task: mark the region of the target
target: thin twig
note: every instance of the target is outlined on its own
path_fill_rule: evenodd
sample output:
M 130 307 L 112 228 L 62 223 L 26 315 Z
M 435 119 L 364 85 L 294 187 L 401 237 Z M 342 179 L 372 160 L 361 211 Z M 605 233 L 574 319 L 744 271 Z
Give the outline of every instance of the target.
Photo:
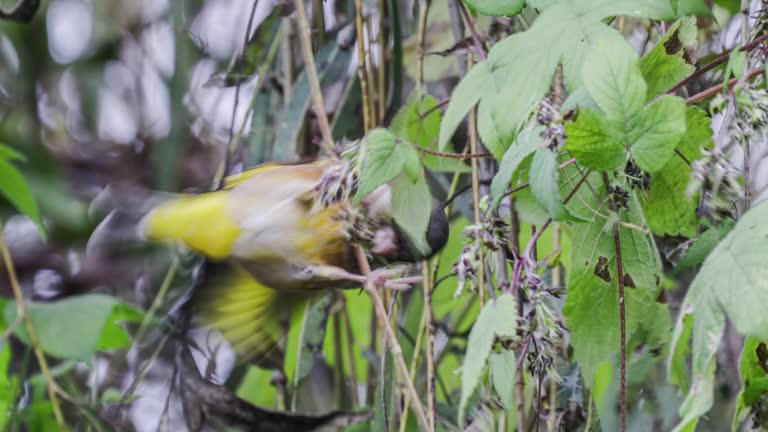
M 377 42 L 379 49 L 379 70 L 377 75 L 378 79 L 378 110 L 379 116 L 378 120 L 379 124 L 383 124 L 386 116 L 387 88 L 387 67 L 388 63 L 387 58 L 388 36 L 386 31 L 385 18 L 387 13 L 385 0 L 378 0 L 378 25 Z
M 454 159 L 475 159 L 493 157 L 491 153 L 487 152 L 466 154 L 468 153 L 455 153 L 441 152 L 432 150 L 425 147 L 418 146 L 414 146 L 418 151 L 427 154 L 442 157 Z
M 478 35 L 470 16 L 465 6 L 461 0 L 455 0 L 463 16 L 467 26 L 470 30 L 476 49 L 480 54 L 483 59 L 487 59 L 487 55 Z
M 57 396 L 57 391 L 58 387 L 53 378 L 49 369 L 47 361 L 42 351 L 38 337 L 33 323 L 26 311 L 25 301 L 20 287 L 11 255 L 2 233 L 3 229 L 2 224 L 0 224 L 0 249 L 13 293 L 15 298 L 17 310 L 17 316 L 23 317 L 28 336 L 43 376 L 47 384 L 47 391 L 58 426 L 61 431 L 67 431 L 68 428 L 64 420 Z
M 667 94 L 672 94 L 682 87 L 718 66 L 729 60 L 731 52 L 727 52 L 708 64 L 702 67 L 667 91 Z M 756 38 L 756 39 L 740 48 L 739 51 L 748 52 L 758 47 L 768 39 L 768 33 Z
M 333 149 L 334 142 L 325 109 L 322 91 L 315 64 L 310 36 L 310 28 L 302 0 L 294 0 L 294 5 L 297 13 L 299 38 L 307 76 L 309 81 L 314 109 L 323 140 L 323 147 L 332 155 L 334 154 Z
M 411 406 L 418 418 L 421 427 L 425 430 L 429 430 L 429 424 L 419 397 L 412 380 L 410 380 L 407 367 L 403 357 L 402 348 L 397 340 L 396 335 L 389 321 L 387 313 L 377 290 L 370 280 L 365 283 L 365 289 L 369 294 L 372 300 L 375 312 L 378 318 L 378 322 L 384 333 L 384 338 L 391 352 L 401 380 L 402 380 L 406 390 L 411 394 Z M 359 267 L 364 275 L 369 275 L 371 271 L 369 263 L 361 246 L 357 245 L 355 250 Z
M 750 141 L 746 140 L 743 144 L 744 194 L 745 206 L 747 210 L 751 207 L 751 201 L 752 199 L 750 183 L 750 161 L 751 157 Z M 749 24 L 750 0 L 742 0 L 741 7 L 742 34 L 741 35 L 742 45 L 746 45 L 749 31 Z M 747 59 L 742 66 L 742 75 L 747 72 L 749 66 L 749 62 Z
M 369 15 L 364 18 L 364 23 L 366 39 L 369 43 L 366 52 L 366 69 L 369 82 L 368 89 L 369 93 L 368 100 L 370 104 L 369 111 L 371 115 L 371 129 L 376 128 L 378 116 L 377 110 L 378 88 L 377 86 L 378 82 L 376 71 L 373 63 L 373 45 L 374 41 L 372 36 L 371 19 L 371 15 Z
M 481 219 L 480 202 L 481 198 L 480 193 L 479 170 L 478 158 L 473 158 L 471 161 L 471 179 L 473 195 L 473 206 L 475 222 L 477 224 L 481 223 Z M 472 108 L 469 118 L 469 130 L 470 150 L 471 154 L 477 154 L 479 146 L 477 134 L 477 122 L 476 111 Z M 485 304 L 485 276 L 484 253 L 482 248 L 478 248 L 479 259 L 480 265 L 477 272 L 479 291 L 479 295 L 481 306 Z M 475 241 L 479 244 L 479 238 Z M 468 68 L 472 66 L 468 64 Z
M 223 171 L 224 175 L 230 174 L 232 161 L 235 154 L 240 139 L 239 134 L 236 138 L 235 131 L 236 114 L 238 108 L 241 89 L 242 79 L 238 78 L 235 90 L 235 94 L 230 122 L 229 139 L 223 162 Z M 256 10 L 259 2 L 255 0 L 252 5 L 242 45 L 242 50 L 237 57 L 245 58 L 249 39 L 251 33 Z M 235 59 L 235 65 L 236 75 L 240 75 L 242 70 L 242 63 Z
M 416 89 L 423 89 L 424 73 L 424 66 L 425 46 L 427 21 L 430 3 L 430 0 L 419 0 L 419 11 L 417 35 L 417 72 Z
M 433 323 L 431 288 L 434 280 L 430 274 L 429 261 L 425 260 L 422 265 L 424 279 L 423 288 L 425 324 L 425 358 L 427 377 L 427 413 L 429 424 L 429 431 L 435 431 L 436 427 L 435 408 L 436 404 L 435 389 L 435 382 L 434 339 L 435 328 Z M 435 261 L 435 265 L 439 264 Z
M 706 98 L 713 96 L 723 90 L 724 87 L 722 83 L 721 83 L 685 99 L 686 104 L 690 105 L 697 103 Z M 761 74 L 765 71 L 764 66 L 751 71 L 742 78 L 742 80 L 749 80 Z M 727 89 L 731 89 L 740 79 L 732 78 L 727 85 Z
M 355 7 L 356 15 L 355 19 L 358 55 L 358 70 L 361 86 L 363 113 L 363 120 L 364 132 L 368 132 L 371 128 L 372 122 L 368 97 L 368 81 L 366 64 L 365 41 L 363 29 L 362 4 L 362 0 L 355 0 Z M 298 4 L 301 0 L 295 0 Z

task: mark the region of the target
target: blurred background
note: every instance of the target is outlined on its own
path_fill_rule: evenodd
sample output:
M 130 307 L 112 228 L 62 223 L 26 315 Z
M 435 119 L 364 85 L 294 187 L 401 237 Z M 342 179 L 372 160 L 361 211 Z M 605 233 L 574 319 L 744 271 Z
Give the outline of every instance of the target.
M 290 162 L 317 158 L 320 133 L 311 108 L 311 94 L 300 51 L 293 2 L 268 0 L 52 0 L 40 2 L 30 23 L 0 20 L 0 142 L 25 156 L 19 165 L 38 205 L 47 236 L 42 236 L 34 220 L 20 214 L 3 200 L 0 204 L 2 227 L 25 296 L 32 301 L 49 301 L 86 293 L 108 294 L 143 312 L 132 318 L 131 339 L 111 345 L 121 348 L 51 362 L 52 372 L 70 400 L 63 401 L 64 415 L 75 430 L 187 431 L 172 346 L 156 328 L 193 286 L 201 264 L 195 256 L 161 247 L 148 247 L 111 254 L 86 254 L 85 245 L 92 231 L 111 207 L 139 205 L 143 191 L 202 192 L 216 187 L 221 177 L 267 161 Z M 362 0 L 365 60 L 361 62 L 355 30 L 356 1 L 312 0 L 306 2 L 315 60 L 334 140 L 356 140 L 369 128 L 388 123 L 420 80 L 429 94 L 442 104 L 465 72 L 470 45 L 454 1 L 433 1 L 426 20 L 424 71 L 417 70 L 419 2 L 412 0 Z M 204 353 L 194 352 L 200 373 L 256 405 L 311 414 L 375 405 L 375 400 L 391 397 L 378 382 L 392 382 L 392 367 L 384 369 L 368 298 L 356 291 L 330 295 L 317 309 L 329 316 L 325 340 L 318 325 L 303 326 L 299 316 L 290 333 L 284 375 L 253 367 L 235 371 L 233 354 L 222 339 L 206 331 L 193 336 Z M 469 329 L 479 310 L 477 296 L 453 297 L 456 283 L 438 283 L 433 300 L 436 328 L 437 399 L 442 428 L 451 429 L 460 390 L 458 373 Z M 12 430 L 56 430 L 56 423 L 31 351 L 16 339 L 8 339 L 0 356 L 0 367 L 7 368 L 3 411 L 10 413 L 4 425 Z M 707 38 L 696 55 L 702 60 L 732 48 L 738 42 L 738 1 L 715 2 L 718 22 L 701 20 Z M 436 281 L 447 280 L 466 240 L 462 235 L 473 214 L 470 193 L 454 199 L 451 239 L 441 258 Z M 420 293 L 403 293 L 397 319 L 406 360 L 414 353 L 423 303 Z M 527 26 L 525 15 L 518 19 L 479 16 L 475 23 L 488 45 Z M 763 141 L 747 159 L 735 145 L 731 158 L 737 171 L 751 164 L 753 189 L 765 195 L 768 173 L 763 167 L 766 147 Z M 663 397 L 655 424 L 671 424 L 679 401 L 671 386 L 661 383 L 657 390 Z M 656 38 L 666 30 L 634 22 L 626 27 L 628 40 L 641 51 L 652 31 Z M 574 368 L 564 377 L 562 410 L 581 391 Z M 73 327 L 60 335 L 64 345 L 86 338 L 79 316 L 72 315 Z M 446 198 L 452 175 L 435 172 L 429 179 L 437 195 Z M 716 72 L 688 88 L 691 94 L 721 79 Z M 4 266 L 0 271 L 0 296 L 13 297 Z M 4 11 L 39 3 L 35 1 L 0 0 Z M 453 152 L 465 151 L 467 130 L 455 134 Z M 521 240 L 526 243 L 535 220 L 522 221 Z M 457 161 L 442 171 L 463 173 L 469 165 Z M 363 124 L 363 103 L 371 114 L 370 125 Z M 560 247 L 568 249 L 568 233 L 564 231 Z M 324 349 L 312 348 L 306 340 L 324 343 Z M 417 423 L 411 415 L 406 428 L 414 431 Z M 550 230 L 539 241 L 552 245 Z M 363 94 L 360 78 L 365 74 L 368 87 Z M 459 189 L 464 191 L 469 179 L 461 178 Z M 559 262 L 567 267 L 567 253 Z

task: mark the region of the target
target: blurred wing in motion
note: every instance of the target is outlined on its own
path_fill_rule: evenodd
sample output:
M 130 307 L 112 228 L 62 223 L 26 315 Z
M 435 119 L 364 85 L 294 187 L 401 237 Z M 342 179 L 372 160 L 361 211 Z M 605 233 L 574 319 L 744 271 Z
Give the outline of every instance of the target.
M 206 267 L 205 282 L 192 296 L 191 310 L 197 320 L 202 320 L 201 324 L 220 331 L 238 354 L 238 363 L 253 363 L 264 367 L 282 369 L 283 359 L 282 340 L 293 310 L 309 299 L 305 293 L 289 293 L 279 292 L 267 287 L 253 279 L 249 273 L 236 265 L 209 263 Z

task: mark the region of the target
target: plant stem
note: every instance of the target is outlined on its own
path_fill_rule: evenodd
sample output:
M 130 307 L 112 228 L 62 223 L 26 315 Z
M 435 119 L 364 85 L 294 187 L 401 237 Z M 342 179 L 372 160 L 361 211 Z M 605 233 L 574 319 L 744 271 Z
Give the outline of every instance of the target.
M 619 225 L 615 223 L 613 232 L 617 262 L 617 279 L 619 290 L 620 328 L 620 398 L 621 420 L 621 431 L 626 432 L 627 411 L 626 400 L 626 318 L 625 295 L 623 276 L 623 266 L 621 253 Z
M 367 75 L 364 32 L 363 31 L 362 0 L 355 0 L 355 7 L 356 15 L 355 19 L 358 56 L 358 71 L 361 84 L 361 88 L 363 112 L 363 120 L 364 132 L 368 132 L 371 128 L 371 122 L 370 103 L 368 99 L 369 92 L 368 88 L 369 84 Z M 298 3 L 301 0 L 294 0 Z
M 476 49 L 484 60 L 487 59 L 487 55 L 478 35 L 470 16 L 465 6 L 461 0 L 455 0 L 466 22 L 467 26 L 470 30 L 474 44 Z
M 423 91 L 424 63 L 426 32 L 427 21 L 430 3 L 430 0 L 419 0 L 419 11 L 417 35 L 417 73 L 416 88 Z
M 386 30 L 385 22 L 386 10 L 386 0 L 378 0 L 378 27 L 377 40 L 380 55 L 379 60 L 378 85 L 378 112 L 379 114 L 378 123 L 383 124 L 386 116 L 387 88 L 387 65 L 389 64 L 387 60 L 387 43 L 389 39 Z
M 626 319 L 625 290 L 623 278 L 623 265 L 621 252 L 620 235 L 620 229 L 618 224 L 613 224 L 613 234 L 615 250 L 617 271 L 617 280 L 619 293 L 620 331 L 620 402 L 621 432 L 626 432 L 627 409 L 626 402 Z M 610 185 L 608 174 L 604 171 L 602 174 L 606 190 L 607 191 Z M 612 210 L 617 213 L 618 209 L 616 205 L 612 205 Z
M 429 424 L 417 392 L 413 383 L 409 376 L 407 367 L 403 357 L 402 349 L 397 340 L 396 335 L 389 321 L 387 312 L 376 288 L 369 279 L 365 284 L 365 289 L 369 294 L 372 300 L 375 312 L 378 318 L 378 322 L 384 333 L 383 337 L 391 352 L 400 378 L 411 398 L 411 406 L 418 418 L 420 425 L 423 430 L 429 430 Z M 368 276 L 371 271 L 369 263 L 361 246 L 357 245 L 355 249 L 358 263 L 363 275 Z
M 686 104 L 690 105 L 712 96 L 722 91 L 724 87 L 722 83 L 702 91 L 686 99 L 685 100 Z M 765 71 L 764 66 L 753 70 L 744 75 L 741 79 L 744 80 L 749 80 L 761 74 Z M 727 85 L 727 89 L 731 89 L 740 79 L 732 78 Z
M 315 113 L 323 140 L 323 147 L 332 155 L 334 143 L 324 104 L 322 90 L 315 65 L 310 34 L 310 28 L 302 0 L 294 0 L 294 5 L 296 10 L 298 22 L 298 31 L 305 68 L 310 86 L 313 104 Z
M 435 408 L 436 403 L 435 398 L 435 378 L 434 343 L 434 335 L 435 331 L 431 304 L 432 298 L 432 288 L 434 281 L 430 274 L 429 261 L 424 261 L 422 268 L 424 281 L 422 286 L 424 299 L 424 312 L 426 325 L 425 330 L 425 357 L 427 377 L 427 412 L 429 424 L 429 431 L 435 431 L 436 427 Z
M 481 198 L 480 194 L 479 169 L 478 158 L 471 159 L 472 177 L 471 177 L 473 196 L 473 204 L 475 223 L 478 224 L 481 222 L 481 216 L 479 203 Z M 480 265 L 478 269 L 478 273 L 479 295 L 481 306 L 485 304 L 485 259 L 482 247 L 478 249 Z M 477 154 L 479 145 L 477 137 L 477 128 L 476 113 L 473 108 L 470 113 L 469 122 L 469 127 L 470 153 Z M 479 242 L 479 239 L 475 241 Z
M 371 17 L 370 15 L 364 18 L 365 34 L 369 43 L 368 48 L 366 51 L 366 69 L 369 82 L 368 90 L 369 90 L 368 100 L 370 104 L 369 110 L 371 117 L 371 129 L 375 128 L 378 123 L 377 102 L 378 82 L 373 60 L 373 40 L 371 24 Z
M 56 392 L 58 387 L 53 378 L 50 372 L 47 361 L 42 351 L 32 320 L 26 312 L 26 308 L 24 299 L 16 273 L 14 264 L 9 250 L 3 235 L 3 227 L 0 223 L 0 253 L 2 253 L 4 263 L 16 303 L 17 311 L 17 315 L 23 318 L 29 338 L 43 376 L 47 383 L 47 390 L 53 412 L 60 430 L 67 432 L 68 428 L 64 420 L 57 396 Z
M 708 64 L 697 70 L 692 74 L 678 83 L 674 87 L 667 91 L 667 94 L 672 94 L 685 85 L 718 66 L 728 61 L 731 53 L 727 52 Z M 739 51 L 749 52 L 758 47 L 768 39 L 768 34 L 764 34 L 751 42 L 743 46 Z

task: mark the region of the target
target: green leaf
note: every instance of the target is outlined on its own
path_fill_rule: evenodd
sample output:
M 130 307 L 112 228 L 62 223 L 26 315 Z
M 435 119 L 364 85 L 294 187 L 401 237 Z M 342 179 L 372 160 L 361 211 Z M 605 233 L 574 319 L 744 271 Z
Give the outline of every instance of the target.
M 582 371 L 586 383 L 591 387 L 596 369 L 603 362 L 616 360 L 619 349 L 619 304 L 616 254 L 613 225 L 598 216 L 592 223 L 573 225 L 571 260 L 571 268 L 568 275 L 568 293 L 563 311 L 569 328 L 575 357 Z M 656 324 L 647 322 L 646 318 L 653 309 L 656 296 L 660 266 L 657 250 L 651 236 L 634 229 L 619 225 L 619 231 L 625 290 L 627 340 L 631 340 L 640 330 L 645 330 Z M 620 211 L 620 220 L 643 227 L 645 222 L 637 200 L 631 192 L 628 204 L 629 209 Z M 598 197 L 594 197 L 589 205 L 603 214 L 611 211 L 600 206 Z M 604 196 L 605 186 L 595 187 L 600 196 Z
M 132 307 L 121 303 L 118 299 L 100 294 L 88 294 L 71 297 L 51 303 L 26 302 L 26 310 L 33 323 L 41 347 L 46 353 L 56 357 L 75 360 L 90 360 L 98 349 L 124 348 L 130 344 L 130 340 L 126 337 L 125 332 L 119 325 L 123 322 L 139 322 L 143 315 Z M 8 302 L 4 309 L 4 318 L 6 322 L 14 322 L 16 318 L 16 302 Z M 25 325 L 19 325 L 14 333 L 23 341 L 29 345 L 29 339 Z
M 618 168 L 624 165 L 626 161 L 626 155 L 624 145 L 614 136 L 619 136 L 621 132 L 613 130 L 614 124 L 599 113 L 588 108 L 581 108 L 574 122 L 566 124 L 566 132 L 567 138 L 565 148 L 570 151 L 580 164 L 590 169 L 598 171 L 604 171 Z
M 743 74 L 743 67 L 746 60 L 746 52 L 740 50 L 742 46 L 738 45 L 732 49 L 725 70 L 723 78 L 724 87 L 731 78 L 740 79 Z
M 461 0 L 470 8 L 484 15 L 497 16 L 513 16 L 521 12 L 526 4 L 525 0 Z
M 20 161 L 24 162 L 26 160 L 24 156 L 20 153 L 13 149 L 5 145 L 0 144 L 0 159 L 15 161 Z
M 613 119 L 626 123 L 642 110 L 646 100 L 647 86 L 641 74 L 638 56 L 632 47 L 617 33 L 607 33 L 597 40 L 584 61 L 584 67 L 582 73 L 584 85 L 593 99 L 609 119 Z
M 740 361 L 740 371 L 743 383 L 743 387 L 739 395 L 737 408 L 733 420 L 732 430 L 738 430 L 738 426 L 745 421 L 750 413 L 748 409 L 760 400 L 764 395 L 768 394 L 768 374 L 766 370 L 768 366 L 768 348 L 765 342 L 755 338 L 749 337 L 745 339 Z
M 413 158 L 412 153 L 416 152 L 409 143 L 405 142 L 398 138 L 390 131 L 383 129 L 377 129 L 370 132 L 365 139 L 366 148 L 363 157 L 361 172 L 357 192 L 354 200 L 357 204 L 362 198 L 380 186 L 393 180 L 402 173 L 404 166 L 408 160 Z
M 715 4 L 725 9 L 733 15 L 739 13 L 741 4 L 741 0 L 714 0 Z
M 683 99 L 671 96 L 663 96 L 645 109 L 646 85 L 642 77 L 637 56 L 624 40 L 616 35 L 607 33 L 599 38 L 584 64 L 584 84 L 592 98 L 604 112 L 604 118 L 590 108 L 583 108 L 574 122 L 566 127 L 568 137 L 566 146 L 582 165 L 592 169 L 604 171 L 621 167 L 625 159 L 624 151 L 629 151 L 640 168 L 651 173 L 661 169 L 670 159 L 685 130 L 685 103 Z M 608 59 L 601 62 L 603 56 Z
M 686 17 L 676 22 L 650 52 L 645 55 L 640 61 L 641 72 L 648 86 L 647 99 L 651 99 L 670 89 L 679 82 L 691 75 L 696 69 L 695 65 L 688 63 L 689 59 L 686 58 L 686 51 L 695 48 L 697 35 L 696 19 L 692 17 Z
M 514 413 L 516 408 L 515 403 L 515 390 L 516 368 L 516 358 L 514 352 L 510 350 L 502 350 L 504 351 L 491 353 L 489 360 L 490 379 L 494 389 L 508 413 Z
M 495 301 L 491 301 L 484 306 L 477 318 L 470 333 L 463 365 L 461 369 L 462 379 L 462 387 L 458 418 L 459 427 L 463 427 L 465 411 L 470 397 L 480 382 L 494 341 L 498 338 L 516 338 L 517 322 L 517 308 L 515 298 L 509 294 L 502 294 Z
M 672 157 L 677 146 L 686 130 L 686 107 L 685 102 L 682 98 L 671 96 L 662 96 L 644 110 L 629 123 L 629 132 L 630 138 L 628 144 L 632 156 L 638 166 L 645 171 L 653 173 L 661 170 Z
M 558 221 L 569 219 L 571 216 L 564 204 L 558 188 L 559 168 L 556 155 L 547 148 L 543 148 L 536 151 L 533 158 L 530 173 L 530 185 L 531 191 L 538 202 L 546 211 L 553 220 Z
M 491 184 L 491 194 L 494 199 L 493 204 L 494 208 L 498 206 L 511 182 L 514 175 L 519 166 L 527 156 L 534 152 L 542 141 L 540 134 L 544 128 L 540 126 L 528 128 L 519 135 L 516 140 L 505 153 L 500 163 L 498 172 L 494 177 Z
M 397 136 L 416 145 L 426 148 L 430 148 L 438 136 L 442 115 L 438 108 L 438 101 L 433 97 L 428 95 L 424 95 L 416 89 L 409 97 L 405 105 L 399 109 L 392 120 L 389 129 Z
M 641 203 L 651 229 L 655 233 L 661 235 L 680 235 L 691 237 L 695 236 L 698 226 L 698 220 L 696 214 L 698 203 L 698 196 L 689 196 L 688 188 L 691 178 L 691 167 L 680 157 L 673 155 L 663 168 L 652 175 L 650 189 L 647 194 L 640 194 Z M 686 115 L 686 132 L 677 149 L 690 161 L 694 161 L 700 157 L 702 148 L 708 147 L 712 140 L 712 130 L 710 126 L 710 121 L 705 112 L 695 107 L 688 107 Z
M 0 192 L 16 209 L 30 218 L 37 224 L 42 234 L 45 234 L 37 204 L 26 181 L 19 171 L 5 159 L 0 158 Z M 13 159 L 17 159 L 16 155 L 7 151 L 6 154 L 11 155 Z
M 677 15 L 682 16 L 691 15 L 707 17 L 713 17 L 712 13 L 704 0 L 672 0 L 674 4 L 677 1 Z
M 432 149 L 437 140 L 442 119 L 442 114 L 438 107 L 439 103 L 433 96 L 423 95 L 418 91 L 414 91 L 404 106 L 397 112 L 390 125 L 390 130 L 397 136 L 422 148 Z M 430 170 L 444 172 L 470 172 L 470 167 L 461 160 L 429 154 L 421 153 L 421 163 Z
M 698 264 L 702 263 L 711 252 L 724 237 L 730 232 L 733 227 L 733 223 L 725 223 L 711 228 L 703 233 L 691 244 L 675 267 L 674 274 Z
M 689 391 L 680 410 L 681 421 L 675 430 L 692 430 L 699 418 L 711 408 L 713 399 L 715 356 L 724 330 L 726 315 L 740 334 L 764 340 L 768 339 L 768 317 L 763 309 L 768 302 L 768 269 L 764 259 L 768 254 L 768 222 L 768 202 L 763 202 L 746 213 L 727 236 L 723 239 L 707 258 L 687 293 L 673 334 L 668 367 L 670 379 Z M 684 373 L 688 336 L 692 339 L 691 354 L 692 373 L 689 380 Z
M 421 252 L 425 253 L 429 251 L 426 235 L 431 213 L 431 207 L 432 197 L 425 178 L 422 176 L 415 182 L 406 181 L 401 177 L 392 184 L 392 214 L 399 227 L 403 229 Z
M 475 65 L 459 83 L 454 89 L 451 96 L 451 100 L 447 108 L 440 126 L 439 139 L 439 150 L 444 152 L 448 145 L 449 141 L 456 129 L 463 119 L 476 104 L 480 99 L 488 84 L 488 80 L 493 79 L 491 72 L 486 62 L 482 62 Z

